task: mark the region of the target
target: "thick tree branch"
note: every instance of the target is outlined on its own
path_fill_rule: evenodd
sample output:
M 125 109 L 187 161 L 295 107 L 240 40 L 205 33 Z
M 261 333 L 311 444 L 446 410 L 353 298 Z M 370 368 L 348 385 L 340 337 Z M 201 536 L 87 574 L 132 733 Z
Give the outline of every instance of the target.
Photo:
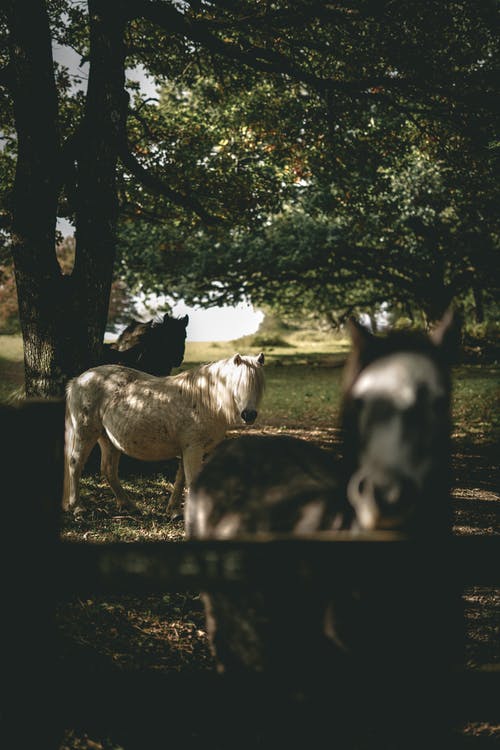
M 435 109 L 436 103 L 430 100 L 434 94 L 458 101 L 464 100 L 469 95 L 474 102 L 474 95 L 461 93 L 463 82 L 475 80 L 476 76 L 467 72 L 460 76 L 440 77 L 431 84 L 429 80 L 406 74 L 395 76 L 377 74 L 357 79 L 341 80 L 316 75 L 294 61 L 288 56 L 269 47 L 261 47 L 250 43 L 237 43 L 221 39 L 213 30 L 213 19 L 193 18 L 158 0 L 130 0 L 127 5 L 130 18 L 139 17 L 145 18 L 169 33 L 178 34 L 229 60 L 237 62 L 263 72 L 289 76 L 306 84 L 319 93 L 334 92 L 357 98 L 370 97 L 370 89 L 381 88 L 389 95 L 400 93 L 419 93 L 428 106 Z M 338 23 L 337 10 L 322 8 L 322 3 L 314 3 L 301 13 L 302 26 L 315 20 Z M 281 23 L 285 23 L 287 11 L 276 11 Z M 483 77 L 488 81 L 488 73 L 482 70 L 477 76 L 478 84 Z M 230 11 L 235 11 L 231 4 L 218 3 Z M 482 104 L 486 109 L 489 105 L 485 100 Z M 265 14 L 253 18 L 264 18 Z M 235 17 L 236 26 L 239 19 Z
M 10 231 L 10 230 L 12 226 L 12 217 L 10 214 L 4 213 L 0 213 L 0 229 Z
M 165 213 L 155 213 L 145 208 L 138 203 L 124 202 L 121 206 L 121 211 L 122 215 L 136 220 L 139 218 L 156 225 L 165 226 Z
M 156 138 L 156 134 L 153 131 L 146 118 L 141 115 L 138 108 L 129 110 L 129 115 L 135 119 L 142 126 L 143 132 L 145 135 L 154 140 Z
M 186 195 L 179 192 L 173 189 L 163 180 L 142 165 L 131 152 L 127 143 L 123 141 L 119 152 L 121 161 L 126 169 L 147 188 L 166 197 L 174 203 L 197 214 L 207 225 L 221 224 L 222 220 L 206 211 L 194 196 Z
M 136 0 L 129 5 L 132 17 L 140 16 L 156 24 L 167 32 L 180 34 L 194 42 L 202 44 L 213 52 L 231 60 L 239 62 L 260 71 L 287 75 L 307 83 L 318 90 L 322 90 L 334 84 L 333 81 L 317 77 L 301 67 L 296 65 L 284 55 L 271 49 L 254 46 L 249 46 L 245 49 L 241 45 L 222 40 L 210 31 L 205 22 L 192 19 L 176 10 L 173 6 L 169 6 L 155 0 Z M 344 89 L 346 85 L 342 82 L 335 82 L 335 86 Z
M 11 66 L 7 65 L 0 69 L 0 87 L 10 88 L 12 83 Z
M 297 8 L 292 11 L 288 9 L 267 9 L 263 12 L 258 12 L 232 17 L 212 18 L 204 22 L 209 27 L 220 28 L 226 26 L 233 28 L 271 28 L 282 31 L 284 30 L 301 28 L 307 23 L 314 21 L 333 22 L 337 25 L 341 21 L 347 21 L 352 25 L 352 15 L 359 15 L 359 9 L 338 7 L 334 8 L 326 6 L 324 2 L 309 3 L 306 8 Z M 233 2 L 222 2 L 216 1 L 214 5 L 223 9 L 230 13 L 237 11 L 237 5 Z

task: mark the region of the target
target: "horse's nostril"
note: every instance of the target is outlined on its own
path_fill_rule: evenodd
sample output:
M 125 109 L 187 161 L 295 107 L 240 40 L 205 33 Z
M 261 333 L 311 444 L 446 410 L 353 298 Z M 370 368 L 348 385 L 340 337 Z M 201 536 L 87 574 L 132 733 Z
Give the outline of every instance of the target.
M 398 513 L 405 512 L 414 504 L 417 493 L 417 487 L 413 481 L 403 478 L 398 478 L 386 483 L 375 484 L 374 489 L 374 499 L 377 504 L 383 513 Z
M 379 506 L 392 506 L 398 503 L 401 498 L 401 488 L 399 484 L 394 483 L 392 484 L 379 486 L 375 484 L 374 491 L 374 496 L 375 500 Z
M 243 420 L 247 423 L 253 423 L 255 420 L 257 416 L 257 411 L 253 410 L 248 410 L 246 409 L 242 411 L 241 416 Z

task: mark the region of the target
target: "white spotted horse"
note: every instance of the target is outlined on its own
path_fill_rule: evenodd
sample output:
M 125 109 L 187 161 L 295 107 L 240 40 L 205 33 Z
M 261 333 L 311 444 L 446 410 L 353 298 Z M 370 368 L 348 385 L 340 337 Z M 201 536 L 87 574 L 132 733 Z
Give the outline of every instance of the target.
M 202 365 L 172 376 L 157 377 L 120 365 L 105 365 L 90 369 L 68 383 L 66 403 L 65 469 L 63 503 L 63 509 L 78 509 L 80 500 L 79 481 L 83 467 L 94 445 L 98 443 L 101 450 L 101 471 L 108 480 L 119 506 L 133 507 L 133 502 L 119 482 L 118 465 L 122 453 L 143 461 L 162 461 L 177 457 L 182 459 L 187 487 L 189 487 L 200 468 L 203 458 L 223 439 L 228 428 L 240 424 L 254 424 L 264 389 L 263 353 L 256 356 L 236 354 L 226 359 Z M 183 477 L 180 471 L 166 510 L 167 517 L 176 517 L 182 514 Z

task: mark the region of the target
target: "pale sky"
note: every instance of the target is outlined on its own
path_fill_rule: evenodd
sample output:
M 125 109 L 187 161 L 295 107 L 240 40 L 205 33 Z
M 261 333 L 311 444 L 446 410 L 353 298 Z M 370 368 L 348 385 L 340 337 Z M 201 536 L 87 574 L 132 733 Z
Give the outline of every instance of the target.
M 187 341 L 224 341 L 233 340 L 256 332 L 265 314 L 248 303 L 242 302 L 235 306 L 217 306 L 206 308 L 191 307 L 181 301 L 171 306 L 173 315 L 180 316 L 189 315 L 189 322 L 187 330 Z M 137 307 L 138 313 L 148 318 L 148 313 L 154 305 L 154 301 L 150 297 L 147 309 L 140 301 Z
M 183 302 L 173 308 L 173 312 L 176 316 L 189 314 L 189 324 L 187 330 L 187 341 L 222 341 L 233 340 L 256 332 L 264 317 L 264 313 L 251 305 L 242 303 L 234 307 L 214 307 L 205 309 L 189 308 Z

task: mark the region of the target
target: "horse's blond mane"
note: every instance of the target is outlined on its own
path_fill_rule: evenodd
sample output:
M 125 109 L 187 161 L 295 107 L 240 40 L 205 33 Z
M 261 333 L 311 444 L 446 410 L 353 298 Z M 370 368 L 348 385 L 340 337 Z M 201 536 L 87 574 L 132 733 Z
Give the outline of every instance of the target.
M 254 393 L 257 401 L 261 398 L 264 388 L 263 368 L 257 361 L 255 357 L 240 357 L 240 363 L 236 364 L 234 356 L 227 359 L 210 362 L 183 372 L 169 378 L 173 382 L 179 387 L 184 396 L 191 398 L 196 405 L 197 409 L 215 417 L 221 417 L 229 424 L 239 421 L 239 410 L 234 398 L 235 393 L 246 394 Z

